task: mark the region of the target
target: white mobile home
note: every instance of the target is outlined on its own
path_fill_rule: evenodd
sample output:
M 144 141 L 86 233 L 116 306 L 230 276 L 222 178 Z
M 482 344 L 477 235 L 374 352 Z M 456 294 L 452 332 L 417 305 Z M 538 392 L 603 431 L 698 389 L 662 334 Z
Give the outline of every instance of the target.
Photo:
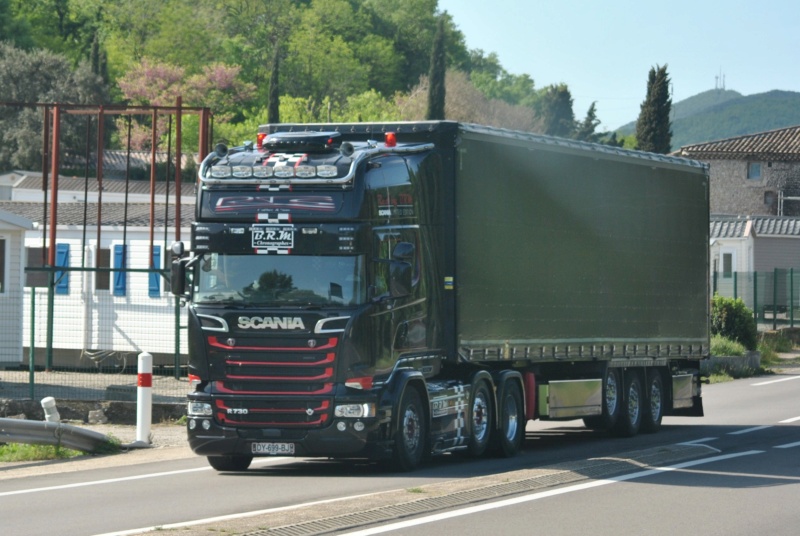
M 19 365 L 22 361 L 23 355 L 23 295 L 24 245 L 25 233 L 34 228 L 33 222 L 27 219 L 0 209 L 0 368 Z

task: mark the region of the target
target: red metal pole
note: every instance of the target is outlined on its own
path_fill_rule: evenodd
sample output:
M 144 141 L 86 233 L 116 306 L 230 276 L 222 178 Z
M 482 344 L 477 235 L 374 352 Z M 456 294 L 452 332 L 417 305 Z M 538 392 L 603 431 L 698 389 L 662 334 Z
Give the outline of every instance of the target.
M 97 230 L 96 249 L 99 251 L 101 247 L 101 225 L 102 219 L 101 215 L 102 203 L 102 195 L 104 151 L 104 108 L 102 104 L 99 108 L 98 119 L 98 131 L 97 154 L 97 176 L 98 188 L 97 211 Z
M 150 206 L 149 253 L 149 257 L 148 268 L 154 268 L 153 255 L 154 234 L 155 212 L 155 190 L 156 168 L 157 129 L 157 109 L 154 108 L 152 114 L 151 145 L 151 162 L 150 185 Z
M 55 249 L 56 237 L 57 215 L 58 191 L 59 157 L 60 121 L 61 110 L 59 105 L 55 105 L 53 112 L 52 147 L 51 150 L 51 170 L 52 178 L 49 237 L 48 262 L 49 267 L 55 266 Z
M 175 241 L 180 241 L 181 235 L 181 197 L 182 153 L 182 97 L 178 96 L 176 102 L 176 118 L 175 122 L 176 130 L 176 164 L 175 187 L 175 215 L 174 219 L 175 231 Z

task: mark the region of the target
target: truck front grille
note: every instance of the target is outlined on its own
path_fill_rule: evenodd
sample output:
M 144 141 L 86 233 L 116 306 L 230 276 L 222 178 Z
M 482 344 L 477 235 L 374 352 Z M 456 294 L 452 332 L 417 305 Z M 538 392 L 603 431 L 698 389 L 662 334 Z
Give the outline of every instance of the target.
M 220 365 L 224 378 L 214 383 L 215 402 L 214 417 L 218 423 L 246 427 L 267 427 L 312 428 L 324 426 L 332 417 L 332 405 L 334 366 L 338 338 L 332 337 L 317 340 L 301 339 L 238 338 L 233 347 L 213 336 L 208 336 L 211 362 Z

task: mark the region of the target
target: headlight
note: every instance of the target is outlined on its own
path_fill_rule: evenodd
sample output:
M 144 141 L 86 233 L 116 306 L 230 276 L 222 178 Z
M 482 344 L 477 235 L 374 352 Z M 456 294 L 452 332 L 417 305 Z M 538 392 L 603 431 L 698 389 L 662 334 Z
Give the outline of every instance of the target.
M 290 166 L 286 165 L 277 165 L 273 167 L 273 173 L 275 177 L 282 178 L 289 178 L 294 176 L 294 168 Z
M 307 165 L 298 165 L 295 169 L 295 175 L 300 178 L 313 178 L 316 174 L 316 170 L 315 166 Z
M 375 410 L 375 405 L 371 403 L 366 403 L 362 404 L 350 404 L 336 405 L 334 413 L 336 417 L 353 418 L 363 418 L 374 417 L 376 413 Z
M 233 176 L 239 178 L 245 178 L 253 176 L 253 168 L 250 166 L 233 166 Z
M 232 171 L 230 166 L 224 165 L 215 165 L 211 167 L 211 176 L 215 178 L 223 178 L 230 177 Z
M 188 416 L 210 416 L 213 414 L 213 410 L 211 404 L 202 402 L 189 402 L 188 405 L 187 412 Z

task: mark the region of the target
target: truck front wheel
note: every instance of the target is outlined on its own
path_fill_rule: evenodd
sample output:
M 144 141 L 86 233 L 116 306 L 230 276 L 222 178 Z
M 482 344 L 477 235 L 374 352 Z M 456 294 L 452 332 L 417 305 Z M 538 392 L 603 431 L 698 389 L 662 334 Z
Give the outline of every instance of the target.
M 427 432 L 426 419 L 419 393 L 415 388 L 408 386 L 403 393 L 398 410 L 398 418 L 394 438 L 394 462 L 401 471 L 410 471 L 419 466 L 424 454 Z
M 215 469 L 219 471 L 243 471 L 247 470 L 251 463 L 253 458 L 252 456 L 242 455 L 224 455 L 220 456 L 208 456 L 207 459 L 210 465 Z

